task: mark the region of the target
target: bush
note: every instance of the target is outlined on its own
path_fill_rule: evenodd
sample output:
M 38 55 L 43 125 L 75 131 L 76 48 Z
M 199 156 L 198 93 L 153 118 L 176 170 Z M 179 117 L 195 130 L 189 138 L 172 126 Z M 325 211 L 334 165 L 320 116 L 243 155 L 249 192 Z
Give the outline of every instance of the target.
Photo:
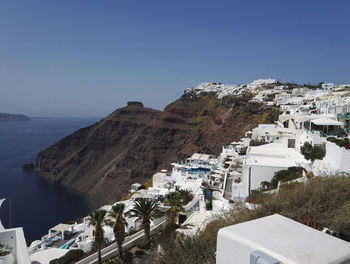
M 339 147 L 343 147 L 347 149 L 350 149 L 350 145 L 349 138 L 342 139 L 338 139 L 334 137 L 331 137 L 327 138 L 327 141 L 332 142 L 339 146 Z
M 110 259 L 102 262 L 104 263 L 102 264 L 127 264 L 126 262 L 118 257 L 114 259 Z
M 344 205 L 340 207 L 338 211 L 335 215 L 331 228 L 333 230 L 337 230 L 340 238 L 344 239 L 345 240 L 350 241 L 350 221 L 349 223 L 350 215 L 350 201 L 347 201 Z
M 213 206 L 212 205 L 212 199 L 208 199 L 208 201 L 207 199 L 205 203 L 207 204 L 205 206 L 206 210 L 212 210 Z
M 201 114 L 201 116 L 206 116 L 210 113 L 209 112 L 206 108 Z
M 136 250 L 135 252 L 135 256 L 139 258 L 141 258 L 144 254 L 145 256 L 145 251 L 143 250 Z
M 142 185 L 138 187 L 138 190 L 145 189 L 146 189 L 146 187 L 143 183 Z
M 133 254 L 129 251 L 125 251 L 123 255 L 124 261 L 124 262 L 128 263 L 128 264 L 133 262 Z
M 273 122 L 278 121 L 279 117 L 283 112 L 277 108 L 273 108 L 269 110 L 268 109 L 267 116 L 266 118 L 269 123 L 275 123 Z
M 248 197 L 246 201 L 253 204 L 261 204 L 270 200 L 273 198 L 274 194 L 268 193 L 266 193 L 260 190 L 252 190 L 249 197 Z
M 324 147 L 319 145 L 312 146 L 312 144 L 308 142 L 305 142 L 303 146 L 300 148 L 301 152 L 304 156 L 306 160 L 308 160 L 315 161 L 313 160 L 318 159 L 322 160 L 324 157 L 326 153 L 326 151 Z
M 147 263 L 176 264 L 210 264 L 215 263 L 215 249 L 211 248 L 211 243 L 208 243 L 208 241 L 202 240 L 199 235 L 196 235 L 192 237 L 184 236 L 179 236 L 176 241 L 170 241 L 168 246 L 164 248 L 164 253 L 160 255 L 154 257 Z M 213 238 L 210 239 L 213 240 Z
M 129 264 L 133 263 L 133 254 L 129 251 L 125 251 L 123 254 L 123 259 L 122 259 L 119 257 L 114 258 L 103 261 L 103 264 Z
M 245 106 L 244 111 L 248 114 L 258 114 L 262 113 L 263 109 L 263 104 L 259 102 L 248 102 Z
M 261 181 L 260 188 L 264 191 L 265 191 L 273 189 L 273 187 L 271 183 L 272 182 L 264 181 L 262 183 Z
M 65 255 L 57 259 L 54 259 L 49 262 L 49 264 L 69 264 L 74 262 L 78 260 L 84 255 L 84 251 L 82 250 L 78 249 L 76 250 L 72 250 L 68 251 Z
M 290 167 L 286 170 L 282 170 L 275 172 L 274 176 L 271 181 L 271 185 L 275 188 L 277 188 L 278 184 L 279 181 L 284 182 L 296 179 L 302 177 L 302 173 L 304 170 L 305 169 L 301 167 L 297 167 L 293 166 L 295 167 Z

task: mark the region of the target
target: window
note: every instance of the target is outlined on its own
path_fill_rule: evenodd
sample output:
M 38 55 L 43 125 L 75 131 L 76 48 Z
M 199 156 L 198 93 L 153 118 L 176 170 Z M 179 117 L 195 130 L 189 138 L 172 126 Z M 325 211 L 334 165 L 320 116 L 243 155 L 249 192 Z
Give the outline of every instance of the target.
M 288 148 L 295 148 L 295 139 L 288 139 Z

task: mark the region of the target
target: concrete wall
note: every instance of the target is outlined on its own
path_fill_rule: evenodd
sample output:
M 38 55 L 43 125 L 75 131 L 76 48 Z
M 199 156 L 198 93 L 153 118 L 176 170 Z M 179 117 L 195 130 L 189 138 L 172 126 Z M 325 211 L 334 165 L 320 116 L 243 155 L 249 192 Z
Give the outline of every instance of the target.
M 2 244 L 6 244 L 12 247 L 12 254 L 16 263 L 21 264 L 26 264 L 30 263 L 30 261 L 27 247 L 22 228 L 14 228 L 12 229 L 8 229 L 0 232 L 0 243 Z
M 232 181 L 232 199 L 235 199 L 244 198 L 248 196 L 248 184 L 244 182 L 243 183 L 243 178 L 242 181 L 242 182 L 237 184 Z
M 324 159 L 324 161 L 328 162 L 331 166 L 339 171 L 343 172 L 347 172 L 350 173 L 350 150 L 345 149 L 340 147 L 334 143 L 332 142 L 328 142 L 327 140 L 326 147 L 326 155 Z
M 254 190 L 260 188 L 261 182 L 266 181 L 271 181 L 274 175 L 274 173 L 280 170 L 287 169 L 287 167 L 283 167 L 259 166 L 250 166 L 252 167 L 251 172 L 251 190 Z
M 15 259 L 16 263 L 17 261 L 17 253 L 16 232 L 13 230 L 7 230 L 0 233 L 0 243 L 3 244 L 10 246 L 12 249 L 12 255 Z
M 234 263 L 241 264 L 246 264 L 250 263 L 250 254 L 256 250 L 260 251 L 262 255 L 269 256 L 269 262 L 262 259 L 255 263 L 273 263 L 294 264 L 331 264 L 343 264 L 350 263 L 350 243 L 319 231 L 287 218 L 280 215 L 275 214 L 269 216 L 226 227 L 220 229 L 217 236 L 217 251 L 216 264 L 230 264 Z
M 309 142 L 313 144 L 314 145 L 318 145 L 322 144 L 326 142 L 326 137 L 321 137 L 319 133 L 317 131 L 313 133 L 311 132 L 309 132 L 303 131 L 302 134 L 298 135 L 297 139 L 296 140 L 296 149 L 299 150 L 300 150 L 300 148 L 305 142 Z
M 266 181 L 271 181 L 274 175 L 274 173 L 280 170 L 286 169 L 289 167 L 267 166 L 262 166 L 246 165 L 248 166 L 243 166 L 242 177 L 242 181 L 238 184 L 232 183 L 232 198 L 234 199 L 247 197 L 249 193 L 249 167 L 251 167 L 251 190 L 255 190 L 261 187 L 261 182 Z
M 164 180 L 166 175 L 165 173 L 161 173 L 157 172 L 159 173 L 154 174 L 152 178 L 152 186 L 155 188 L 162 188 L 166 187 L 164 182 L 166 181 Z
M 254 250 L 250 248 L 243 244 L 238 241 L 232 241 L 232 239 L 229 234 L 226 230 L 220 229 L 218 233 L 217 246 L 217 252 L 216 263 L 221 264 L 227 264 L 236 263 L 249 264 L 250 262 L 250 253 Z

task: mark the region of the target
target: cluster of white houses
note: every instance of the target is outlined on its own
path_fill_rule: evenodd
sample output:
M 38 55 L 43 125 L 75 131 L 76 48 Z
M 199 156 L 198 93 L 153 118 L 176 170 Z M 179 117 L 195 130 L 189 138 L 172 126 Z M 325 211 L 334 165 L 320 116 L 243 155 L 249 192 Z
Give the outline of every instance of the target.
M 335 86 L 331 84 L 323 84 L 321 90 L 312 90 L 304 87 L 286 91 L 285 85 L 277 85 L 275 79 L 259 79 L 250 84 L 241 86 L 206 83 L 187 90 L 186 92 L 215 92 L 221 97 L 228 94 L 239 93 L 246 89 L 255 90 L 254 99 L 270 104 L 266 99 L 274 95 L 272 105 L 279 106 L 283 112 L 274 124 L 262 124 L 248 132 L 241 140 L 222 147 L 222 151 L 218 157 L 208 154 L 196 153 L 186 160 L 172 163 L 172 171 L 163 170 L 153 175 L 151 187 L 145 189 L 139 184 L 132 184 L 131 199 L 115 203 L 124 203 L 126 212 L 132 208 L 136 200 L 142 198 L 158 200 L 161 208 L 165 211 L 168 207 L 164 200 L 168 194 L 182 189 L 192 191 L 192 200 L 184 206 L 177 219 L 181 227 L 176 231 L 188 235 L 193 235 L 203 228 L 214 216 L 232 208 L 232 200 L 245 200 L 253 190 L 260 190 L 262 182 L 271 181 L 276 172 L 291 167 L 302 167 L 307 171 L 319 175 L 334 173 L 350 173 L 350 151 L 326 140 L 330 137 L 345 137 L 349 131 L 350 111 L 350 98 L 344 96 L 344 91 L 333 91 L 344 89 L 348 86 Z M 313 240 L 327 243 L 335 249 L 332 254 L 310 251 L 305 259 L 294 257 L 304 254 L 300 247 L 289 253 L 286 249 L 289 244 L 276 244 L 264 241 L 269 239 L 268 232 L 262 232 L 269 227 L 268 221 L 256 222 L 219 232 L 217 264 L 230 263 L 229 251 L 236 250 L 236 255 L 241 257 L 242 263 L 315 263 L 309 260 L 312 254 L 321 254 L 326 261 L 317 263 L 350 263 L 341 261 L 348 261 L 350 254 L 340 254 L 337 246 L 349 250 L 349 243 L 320 235 L 317 231 L 310 231 L 283 218 L 275 217 L 269 221 L 279 223 L 294 232 L 307 232 Z M 41 239 L 33 242 L 29 248 L 30 260 L 36 263 L 47 263 L 52 259 L 62 256 L 72 249 L 81 249 L 86 252 L 90 251 L 94 238 L 93 229 L 89 224 L 89 220 L 86 216 L 82 223 L 69 224 L 59 224 L 49 230 L 48 234 Z M 24 245 L 23 231 L 19 229 L 5 230 L 0 224 L 0 243 L 8 242 L 14 250 L 15 263 L 30 263 L 27 249 Z M 306 160 L 299 150 L 307 141 L 315 145 L 325 145 L 326 155 L 324 159 L 313 162 Z M 128 223 L 126 233 L 131 233 L 141 228 L 141 223 L 134 218 L 126 218 Z M 104 225 L 105 238 L 110 241 L 115 240 L 111 226 Z M 279 239 L 289 240 L 292 235 L 281 231 Z M 260 225 L 263 227 L 257 229 L 257 240 L 249 231 Z M 267 262 L 248 262 L 254 259 L 265 258 Z M 107 205 L 102 208 L 108 212 L 112 205 Z M 10 239 L 15 238 L 17 242 L 13 244 Z M 258 89 L 267 85 L 266 89 Z M 262 246 L 266 242 L 266 247 Z

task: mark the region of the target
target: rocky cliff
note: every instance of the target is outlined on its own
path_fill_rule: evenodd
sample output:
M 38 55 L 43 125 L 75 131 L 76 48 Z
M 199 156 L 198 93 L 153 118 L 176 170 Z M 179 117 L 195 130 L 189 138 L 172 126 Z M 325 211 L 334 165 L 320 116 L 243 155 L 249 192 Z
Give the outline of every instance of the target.
M 4 113 L 0 113 L 0 121 L 25 121 L 32 120 L 29 117 L 22 114 L 12 114 Z
M 268 112 L 260 103 L 248 103 L 249 95 L 238 97 L 226 97 L 219 101 L 214 94 L 184 94 L 181 98 L 167 106 L 164 111 L 160 111 L 146 108 L 140 102 L 129 102 L 127 106 L 116 110 L 104 119 L 93 125 L 79 130 L 39 153 L 36 159 L 36 168 L 38 175 L 56 183 L 61 184 L 74 190 L 88 195 L 95 206 L 111 202 L 115 202 L 127 194 L 131 184 L 135 182 L 144 183 L 157 171 L 168 167 L 171 162 L 183 159 L 195 152 L 219 153 L 222 146 L 240 138 L 248 130 L 254 127 L 263 119 L 269 118 Z

